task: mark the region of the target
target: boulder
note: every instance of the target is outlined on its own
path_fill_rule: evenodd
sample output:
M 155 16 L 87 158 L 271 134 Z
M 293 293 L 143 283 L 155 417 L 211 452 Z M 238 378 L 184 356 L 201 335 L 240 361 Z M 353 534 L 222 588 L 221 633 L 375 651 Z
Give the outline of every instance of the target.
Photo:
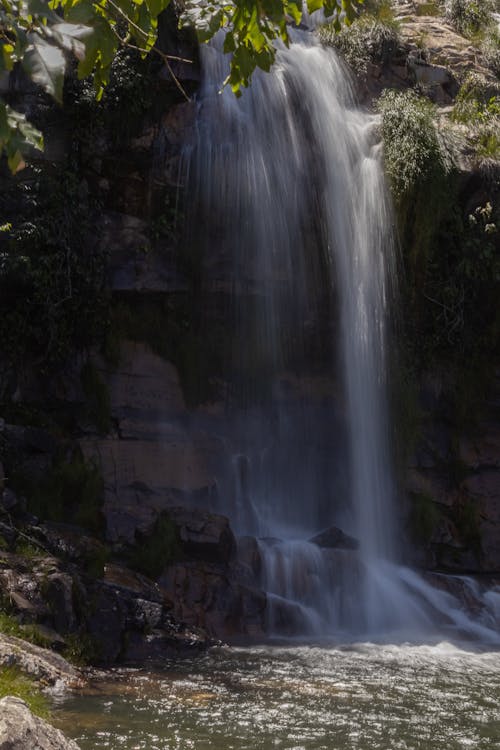
M 66 738 L 63 733 L 32 713 L 27 704 L 22 700 L 13 696 L 8 696 L 0 700 L 0 750 L 79 750 L 78 745 L 73 741 Z
M 0 666 L 15 666 L 35 679 L 40 681 L 46 685 L 62 684 L 70 688 L 80 688 L 84 686 L 85 682 L 81 672 L 60 655 L 13 636 L 0 634 Z
M 169 567 L 160 578 L 159 583 L 173 602 L 173 615 L 190 626 L 204 628 L 211 637 L 229 639 L 240 636 L 262 637 L 265 632 L 265 621 L 267 598 L 264 592 L 235 582 L 222 566 L 201 562 L 176 563 Z
M 188 557 L 192 557 L 210 562 L 226 564 L 232 560 L 236 551 L 236 540 L 226 517 L 202 510 L 183 507 L 175 507 L 166 509 L 165 513 L 177 528 L 183 551 Z
M 316 535 L 309 540 L 311 543 L 323 548 L 351 549 L 351 550 L 360 548 L 358 540 L 342 531 L 341 529 L 335 526 L 332 526 Z

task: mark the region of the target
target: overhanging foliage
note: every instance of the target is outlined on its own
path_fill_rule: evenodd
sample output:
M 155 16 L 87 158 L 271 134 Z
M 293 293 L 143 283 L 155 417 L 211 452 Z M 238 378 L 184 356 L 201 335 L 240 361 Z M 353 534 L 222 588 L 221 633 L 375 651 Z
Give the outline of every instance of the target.
M 169 4 L 171 0 L 99 0 L 0 0 L 0 77 L 12 71 L 15 65 L 21 65 L 30 79 L 58 101 L 62 101 L 63 84 L 68 57 L 75 57 L 78 62 L 78 75 L 81 79 L 92 75 L 97 98 L 101 97 L 108 81 L 112 62 L 120 48 L 131 47 L 138 50 L 145 56 L 154 51 L 161 55 L 169 67 L 169 57 L 155 47 L 159 15 Z M 278 39 L 289 45 L 288 23 L 300 24 L 303 6 L 294 0 L 236 0 L 232 2 L 212 2 L 205 0 L 188 2 L 180 23 L 194 25 L 201 42 L 209 41 L 221 28 L 226 31 L 224 51 L 232 56 L 230 73 L 226 81 L 237 95 L 242 86 L 247 86 L 255 68 L 269 70 L 275 58 L 275 43 Z M 15 112 L 0 97 L 0 153 L 6 152 L 10 168 L 14 173 L 24 165 L 23 156 L 29 147 L 43 149 L 43 136 L 28 123 L 23 115 Z M 362 0 L 306 0 L 309 14 L 322 8 L 338 30 L 342 23 L 351 23 Z

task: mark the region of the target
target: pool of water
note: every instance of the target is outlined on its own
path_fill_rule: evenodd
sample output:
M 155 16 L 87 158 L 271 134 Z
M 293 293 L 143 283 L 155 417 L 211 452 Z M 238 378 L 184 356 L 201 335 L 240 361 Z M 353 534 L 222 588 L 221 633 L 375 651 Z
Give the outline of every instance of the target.
M 234 750 L 279 749 L 296 750 L 494 750 L 500 747 L 500 653 L 441 643 L 433 645 L 390 645 L 359 643 L 339 646 L 268 646 L 245 648 L 218 648 L 195 660 L 169 663 L 163 671 L 117 670 L 104 680 L 97 680 L 85 694 L 65 696 L 57 702 L 54 721 L 85 750 L 104 748 L 131 750 Z

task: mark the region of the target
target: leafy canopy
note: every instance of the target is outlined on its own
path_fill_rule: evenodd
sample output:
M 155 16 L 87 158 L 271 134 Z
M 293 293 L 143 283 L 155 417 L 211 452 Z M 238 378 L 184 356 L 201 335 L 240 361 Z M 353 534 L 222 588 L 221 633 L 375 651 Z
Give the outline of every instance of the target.
M 92 77 L 97 98 L 101 97 L 108 81 L 112 62 L 121 47 L 137 48 L 145 57 L 153 51 L 161 55 L 169 68 L 169 58 L 156 47 L 159 14 L 169 5 L 170 0 L 0 0 L 0 80 L 13 70 L 15 65 L 20 65 L 31 80 L 61 103 L 67 58 L 77 58 L 79 78 Z M 225 30 L 224 52 L 231 54 L 230 73 L 226 82 L 238 96 L 242 86 L 247 86 L 255 68 L 269 70 L 275 58 L 277 39 L 289 45 L 288 23 L 299 24 L 303 15 L 300 0 L 189 0 L 181 19 L 183 25 L 194 25 L 201 42 L 209 41 L 221 28 Z M 6 153 L 11 170 L 15 172 L 24 166 L 23 156 L 30 147 L 43 149 L 43 137 L 26 119 L 24 115 L 14 110 L 0 97 L 0 154 Z M 355 18 L 357 7 L 365 0 L 306 0 L 309 14 L 322 8 L 337 29 Z

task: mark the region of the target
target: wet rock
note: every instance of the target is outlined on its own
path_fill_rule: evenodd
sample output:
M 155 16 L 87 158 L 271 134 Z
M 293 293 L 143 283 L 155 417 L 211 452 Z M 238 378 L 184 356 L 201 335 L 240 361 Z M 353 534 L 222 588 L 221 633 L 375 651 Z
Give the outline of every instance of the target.
M 159 586 L 154 582 L 142 575 L 116 563 L 108 563 L 105 567 L 104 577 L 103 581 L 107 584 L 136 596 L 141 597 L 153 602 L 162 602 L 164 598 Z
M 196 107 L 195 102 L 185 102 L 169 109 L 162 118 L 162 126 L 170 144 L 181 146 L 185 144 L 186 140 L 186 134 L 196 121 Z
M 476 470 L 483 466 L 491 468 L 496 468 L 500 469 L 500 426 L 493 424 L 489 424 L 481 434 L 474 437 L 464 437 L 460 440 L 459 451 L 459 457 L 465 464 L 473 470 Z
M 472 579 L 438 573 L 424 572 L 425 579 L 431 583 L 433 587 L 448 592 L 459 600 L 464 610 L 470 615 L 476 618 L 480 616 L 485 606 L 482 594 L 483 592 L 480 585 Z
M 53 727 L 43 720 L 33 714 L 26 703 L 17 697 L 8 696 L 0 700 L 0 750 L 78 750 L 78 745 L 73 741 L 66 738 L 61 731 Z
M 312 543 L 320 547 L 327 548 L 350 549 L 359 549 L 359 544 L 358 540 L 342 531 L 340 528 L 333 526 L 320 533 L 309 540 Z
M 249 536 L 242 536 L 237 538 L 237 556 L 240 563 L 242 565 L 248 570 L 251 578 L 255 581 L 259 581 L 262 569 L 262 561 L 259 546 L 255 537 Z
M 88 572 L 97 577 L 104 574 L 104 564 L 107 554 L 105 545 L 97 539 L 88 535 L 82 527 L 61 523 L 45 523 L 32 531 L 44 547 L 55 556 L 77 564 L 81 567 L 83 572 Z
M 236 554 L 236 540 L 226 517 L 201 510 L 182 507 L 167 508 L 165 513 L 177 528 L 184 553 L 188 556 L 214 563 L 229 563 Z
M 476 530 L 479 536 L 481 545 L 482 561 L 481 569 L 485 572 L 500 572 L 500 471 L 493 469 L 485 469 L 465 479 L 464 486 L 470 495 L 470 502 L 474 504 L 477 509 L 477 522 L 478 526 Z
M 170 566 L 158 581 L 173 603 L 173 616 L 191 626 L 200 627 L 213 637 L 225 639 L 243 635 L 262 636 L 265 631 L 265 618 L 267 603 L 267 598 L 264 592 L 245 586 L 234 581 L 223 567 L 203 562 L 184 562 Z
M 104 580 L 87 584 L 81 593 L 80 616 L 84 629 L 94 645 L 92 661 L 106 666 L 117 662 L 133 662 L 141 658 L 158 660 L 174 654 L 189 653 L 191 649 L 199 650 L 210 645 L 205 632 L 199 631 L 193 634 L 192 630 L 179 622 L 172 614 L 172 603 L 160 586 L 146 578 L 122 566 L 114 565 L 107 566 Z M 161 652 L 161 644 L 165 644 L 165 652 Z
M 53 625 L 56 631 L 60 633 L 65 633 L 74 632 L 77 628 L 77 620 L 75 614 L 73 605 L 74 587 L 74 580 L 72 576 L 66 573 L 57 571 L 48 575 L 44 581 L 43 592 L 44 598 L 51 612 Z
M 37 571 L 33 571 L 33 561 L 26 562 L 22 557 L 4 552 L 0 572 L 0 594 L 4 600 L 8 601 L 17 613 L 23 622 L 43 621 L 50 622 L 50 609 L 43 597 L 41 590 L 41 584 L 46 572 L 51 566 L 51 560 L 37 560 Z

